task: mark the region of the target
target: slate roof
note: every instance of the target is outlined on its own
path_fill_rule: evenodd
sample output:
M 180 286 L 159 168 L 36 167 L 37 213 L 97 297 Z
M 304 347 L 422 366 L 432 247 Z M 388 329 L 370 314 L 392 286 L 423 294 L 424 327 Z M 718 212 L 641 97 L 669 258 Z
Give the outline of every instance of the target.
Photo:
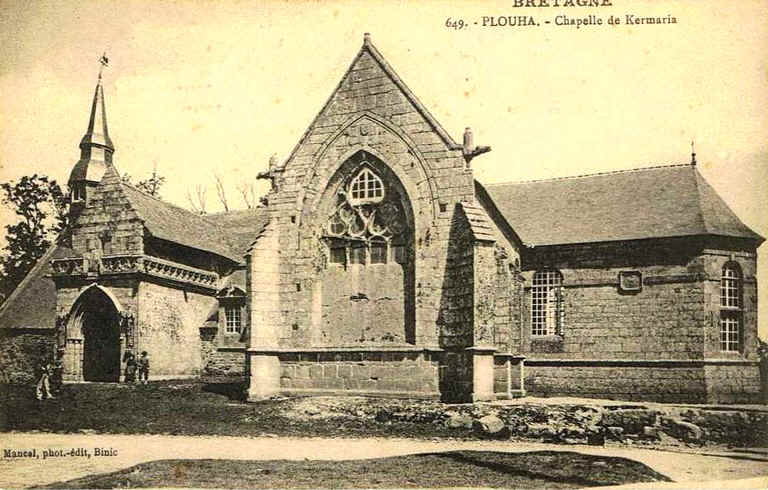
M 251 246 L 261 235 L 269 220 L 265 207 L 257 207 L 251 209 L 241 210 L 210 214 L 206 215 L 207 219 L 215 222 L 223 231 L 225 237 L 231 250 L 239 256 L 241 262 Z
M 260 235 L 267 223 L 267 213 L 261 208 L 200 216 L 194 213 L 161 201 L 124 183 L 125 194 L 153 236 L 179 244 L 212 252 L 242 263 L 247 250 Z M 35 329 L 54 328 L 56 316 L 56 291 L 54 282 L 48 275 L 52 272 L 50 263 L 52 259 L 80 257 L 77 252 L 61 245 L 51 246 L 15 290 L 0 307 L 0 329 L 17 329 L 28 328 Z M 236 270 L 222 281 L 223 286 L 233 285 L 245 290 L 245 270 Z
M 53 280 L 47 276 L 51 271 L 50 260 L 56 258 L 77 257 L 75 251 L 54 243 L 45 253 L 0 308 L 0 329 L 14 328 L 19 329 L 39 329 L 54 328 L 56 319 L 56 289 Z
M 714 235 L 752 239 L 762 243 L 763 238 L 749 228 L 738 218 L 692 165 L 672 165 L 549 180 L 486 185 L 485 189 L 497 208 L 524 243 L 537 246 L 699 235 Z
M 258 234 L 258 229 L 262 228 L 267 215 L 259 208 L 251 210 L 205 215 L 200 215 L 156 198 L 137 189 L 130 185 L 122 183 L 124 194 L 152 236 L 168 241 L 204 251 L 211 252 L 239 263 L 243 262 L 244 252 L 249 244 L 243 245 L 252 236 Z

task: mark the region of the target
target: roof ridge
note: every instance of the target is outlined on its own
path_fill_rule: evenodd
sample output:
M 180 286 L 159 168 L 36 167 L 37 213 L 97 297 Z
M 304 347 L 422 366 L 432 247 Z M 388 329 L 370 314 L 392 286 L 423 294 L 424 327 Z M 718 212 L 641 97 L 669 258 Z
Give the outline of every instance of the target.
M 126 186 L 148 198 L 152 199 L 163 204 L 183 211 L 193 216 L 199 217 L 206 221 L 211 221 L 206 218 L 207 214 L 205 215 L 196 213 L 193 211 L 183 207 L 162 199 L 147 192 L 137 187 L 130 182 L 126 182 L 121 180 L 120 185 Z
M 532 183 L 547 182 L 569 180 L 592 177 L 628 173 L 640 172 L 650 170 L 654 170 L 674 168 L 694 167 L 689 163 L 687 164 L 681 164 L 659 165 L 652 166 L 601 172 L 594 173 L 544 179 L 536 179 L 520 181 L 514 181 L 484 184 L 483 185 L 487 187 L 491 187 L 504 185 L 527 184 Z
M 702 191 L 700 183 L 700 179 L 704 178 L 696 170 L 693 181 L 693 185 L 695 189 L 697 203 L 697 212 L 704 228 L 708 233 L 712 233 L 714 229 L 710 224 L 708 218 L 707 214 L 704 208 L 704 196 L 702 195 Z
M 207 213 L 203 216 L 216 216 L 235 213 L 244 213 L 251 212 L 255 211 L 259 209 L 266 209 L 266 206 L 258 205 L 260 206 L 255 206 L 251 208 L 239 209 L 235 209 L 227 211 L 222 211 Z

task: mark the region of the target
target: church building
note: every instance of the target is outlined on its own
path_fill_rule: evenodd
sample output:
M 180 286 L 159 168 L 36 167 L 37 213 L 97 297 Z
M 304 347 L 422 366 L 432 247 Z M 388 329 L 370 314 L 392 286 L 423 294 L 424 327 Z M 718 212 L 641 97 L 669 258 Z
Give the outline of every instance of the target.
M 149 352 L 154 380 L 209 374 L 245 376 L 250 401 L 282 394 L 357 394 L 441 399 L 453 403 L 524 396 L 577 396 L 635 400 L 704 403 L 758 403 L 756 248 L 765 240 L 742 223 L 697 170 L 694 153 L 690 163 L 537 181 L 483 185 L 473 177 L 472 163 L 491 148 L 475 144 L 470 128 L 457 143 L 402 81 L 365 34 L 363 44 L 341 81 L 285 160 L 272 162 L 260 177 L 271 181 L 271 189 L 256 209 L 201 215 L 159 200 L 122 181 L 114 163 L 101 79 L 97 84 L 81 154 L 70 175 L 72 226 L 48 251 L 0 309 L 0 382 L 23 382 L 42 350 L 63 360 L 65 381 L 120 382 L 124 352 Z

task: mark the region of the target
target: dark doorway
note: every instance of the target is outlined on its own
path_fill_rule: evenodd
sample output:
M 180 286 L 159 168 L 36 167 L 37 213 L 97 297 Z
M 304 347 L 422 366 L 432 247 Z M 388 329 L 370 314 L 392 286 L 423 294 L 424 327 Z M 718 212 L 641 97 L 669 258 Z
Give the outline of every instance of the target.
M 121 363 L 120 356 L 120 338 L 118 313 L 112 301 L 100 290 L 93 288 L 84 300 L 82 315 L 83 351 L 83 380 L 88 381 L 119 382 Z

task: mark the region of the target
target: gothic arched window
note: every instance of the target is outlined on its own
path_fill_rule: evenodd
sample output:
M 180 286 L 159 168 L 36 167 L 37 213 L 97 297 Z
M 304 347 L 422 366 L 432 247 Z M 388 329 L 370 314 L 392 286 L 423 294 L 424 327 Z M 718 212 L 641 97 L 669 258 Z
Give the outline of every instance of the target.
M 396 186 L 387 185 L 377 172 L 367 161 L 363 160 L 345 184 L 341 185 L 336 194 L 335 205 L 324 227 L 324 232 L 329 249 L 329 263 L 341 265 L 353 264 L 360 265 L 400 262 L 404 260 L 402 250 L 407 238 L 407 224 L 401 194 Z

